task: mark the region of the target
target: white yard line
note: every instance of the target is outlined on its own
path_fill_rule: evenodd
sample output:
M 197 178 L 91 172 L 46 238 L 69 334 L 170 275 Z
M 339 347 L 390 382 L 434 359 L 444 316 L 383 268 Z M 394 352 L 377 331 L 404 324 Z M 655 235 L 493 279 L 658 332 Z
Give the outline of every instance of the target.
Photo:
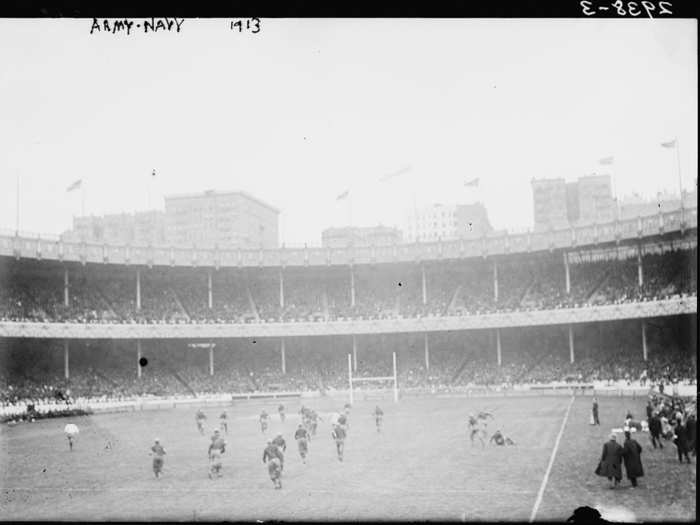
M 260 493 L 263 489 L 226 488 L 222 487 L 194 488 L 184 487 L 118 487 L 114 488 L 84 487 L 71 488 L 61 487 L 0 487 L 0 494 L 11 492 L 74 492 L 95 493 L 100 492 L 139 493 L 147 492 L 152 493 L 181 493 L 185 492 L 214 493 L 226 493 L 255 494 Z M 493 495 L 493 490 L 404 490 L 400 489 L 392 490 L 378 490 L 369 488 L 362 490 L 348 490 L 349 494 L 365 494 L 396 495 L 407 494 L 416 495 L 457 494 L 478 494 Z M 329 494 L 338 494 L 338 490 L 310 489 L 304 488 L 300 490 L 304 493 Z M 513 495 L 532 495 L 533 491 L 502 491 L 498 494 Z M 162 483 L 162 481 L 154 481 L 154 483 Z
M 537 512 L 542 501 L 543 496 L 551 471 L 555 458 L 571 408 L 576 397 L 572 396 L 563 419 L 560 430 L 558 435 L 543 479 L 534 505 L 532 511 L 529 522 L 532 523 L 535 519 Z

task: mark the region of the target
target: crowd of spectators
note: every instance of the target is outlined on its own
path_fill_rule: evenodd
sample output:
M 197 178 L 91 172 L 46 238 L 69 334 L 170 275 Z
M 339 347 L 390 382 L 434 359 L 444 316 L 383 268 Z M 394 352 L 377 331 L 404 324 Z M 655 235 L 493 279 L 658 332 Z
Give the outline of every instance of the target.
M 348 386 L 346 353 L 338 352 L 332 343 L 311 342 L 288 351 L 286 371 L 282 372 L 279 349 L 273 345 L 217 349 L 214 373 L 210 375 L 207 353 L 185 348 L 172 351 L 165 342 L 152 350 L 151 363 L 137 376 L 135 363 L 129 361 L 118 348 L 111 353 L 119 359 L 111 358 L 97 346 L 76 356 L 68 379 L 62 378 L 60 363 L 40 361 L 47 351 L 21 352 L 0 355 L 4 365 L 0 374 L 0 405 L 5 406 L 20 403 L 64 403 L 68 399 L 119 400 L 153 396 L 163 397 L 284 391 L 320 391 L 345 390 Z M 612 346 L 579 348 L 580 356 L 571 364 L 566 346 L 548 344 L 541 338 L 528 339 L 527 345 L 504 354 L 501 365 L 497 363 L 492 341 L 472 335 L 461 344 L 454 344 L 458 339 L 442 339 L 435 335 L 428 368 L 420 345 L 395 340 L 391 343 L 367 340 L 358 352 L 355 377 L 392 376 L 392 350 L 397 353 L 399 388 L 447 391 L 468 388 L 508 388 L 513 386 L 567 382 L 637 385 L 644 387 L 664 385 L 669 393 L 680 383 L 694 382 L 697 375 L 697 357 L 674 342 L 651 339 L 649 356 L 646 362 L 638 348 L 626 347 L 620 341 L 626 336 L 621 331 L 613 339 Z M 362 388 L 392 387 L 390 381 L 383 385 L 363 384 Z
M 349 279 L 317 272 L 296 270 L 294 275 L 284 279 L 282 302 L 279 275 L 214 272 L 210 305 L 206 273 L 179 269 L 171 275 L 165 270 L 153 275 L 146 271 L 141 273 L 140 306 L 137 302 L 136 281 L 126 272 L 87 278 L 75 271 L 69 282 L 69 302 L 65 304 L 63 278 L 9 273 L 0 282 L 0 320 L 59 322 L 191 323 L 327 321 L 331 320 L 462 315 L 578 307 L 651 300 L 698 293 L 694 266 L 697 252 L 688 250 L 646 255 L 643 259 L 643 285 L 639 285 L 637 260 L 585 261 L 570 264 L 570 289 L 567 294 L 564 263 L 557 257 L 499 263 L 497 277 L 490 262 L 481 260 L 468 264 L 431 264 L 427 270 L 425 296 L 419 266 L 409 271 L 379 266 L 356 270 L 354 304 Z

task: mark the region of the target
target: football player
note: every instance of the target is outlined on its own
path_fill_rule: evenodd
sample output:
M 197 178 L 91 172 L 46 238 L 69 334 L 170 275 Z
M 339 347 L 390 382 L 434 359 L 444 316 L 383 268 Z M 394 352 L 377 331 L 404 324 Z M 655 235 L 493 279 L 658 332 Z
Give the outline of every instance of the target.
M 154 444 L 151 448 L 151 452 L 149 455 L 153 456 L 153 460 L 152 465 L 154 474 L 157 480 L 161 477 L 164 461 L 164 455 L 166 455 L 166 452 L 164 448 L 161 444 L 158 438 L 155 437 Z
M 302 462 L 305 464 L 306 457 L 308 453 L 308 444 L 309 436 L 308 432 L 305 427 L 301 424 L 299 424 L 294 436 L 294 437 L 297 442 L 299 453 L 302 459 Z
M 344 429 L 341 425 L 337 425 L 333 427 L 332 435 L 331 435 L 336 444 L 336 449 L 339 461 L 343 462 L 344 445 L 344 441 L 346 437 L 346 433 Z

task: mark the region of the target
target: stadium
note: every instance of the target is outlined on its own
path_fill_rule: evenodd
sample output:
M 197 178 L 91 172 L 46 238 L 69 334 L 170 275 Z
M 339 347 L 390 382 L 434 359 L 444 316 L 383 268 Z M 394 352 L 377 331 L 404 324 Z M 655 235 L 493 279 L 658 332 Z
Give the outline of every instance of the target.
M 669 2 L 619 2 L 609 6 L 578 2 L 578 18 L 522 18 L 533 2 L 477 18 L 80 18 L 87 15 L 0 19 L 0 137 L 4 146 L 0 161 L 0 521 L 389 522 L 520 522 L 695 522 L 697 446 L 697 23 Z
M 374 519 L 525 519 L 565 519 L 578 505 L 620 507 L 620 499 L 599 490 L 592 472 L 602 441 L 629 413 L 642 420 L 650 392 L 661 399 L 696 401 L 697 208 L 626 221 L 537 233 L 485 236 L 480 239 L 340 249 L 221 250 L 95 245 L 9 235 L 0 237 L 0 361 L 4 364 L 2 382 L 3 518 L 45 519 L 59 506 L 65 519 L 177 519 L 255 518 Z M 646 460 L 647 470 L 657 469 L 644 496 L 624 494 L 624 506 L 641 519 L 695 519 L 695 468 L 678 473 L 672 446 Z M 280 507 L 260 509 L 271 488 L 258 458 L 268 436 L 282 433 L 290 442 L 303 405 L 321 413 L 320 437 L 311 441 L 310 468 L 289 451 Z M 225 477 L 212 489 L 202 459 L 205 441 L 191 422 L 196 408 L 205 410 L 208 432 L 223 409 L 228 411 L 231 430 Z M 465 424 L 468 415 L 485 409 L 496 415 L 492 426 L 514 437 L 519 446 L 501 450 L 469 446 Z M 340 468 L 334 457 L 328 417 L 352 402 L 345 461 Z M 169 450 L 162 485 L 154 486 L 146 454 L 156 434 Z M 84 463 L 62 454 L 61 429 L 69 421 L 81 427 L 74 454 L 84 455 Z M 655 500 L 669 493 L 651 485 L 669 483 L 679 498 L 673 507 L 663 507 Z M 604 425 L 589 426 L 591 397 L 598 396 Z M 381 434 L 375 431 L 371 411 L 380 404 L 386 414 Z M 265 408 L 272 416 L 270 432 L 261 434 L 256 417 Z M 488 505 L 493 491 L 505 497 L 501 506 Z M 157 510 L 149 502 L 154 494 L 167 503 Z M 276 417 L 280 403 L 290 416 L 285 422 Z M 235 501 L 219 501 L 218 491 L 232 494 Z M 112 472 L 106 485 L 97 481 L 103 471 Z M 373 481 L 372 489 L 362 488 L 366 477 Z

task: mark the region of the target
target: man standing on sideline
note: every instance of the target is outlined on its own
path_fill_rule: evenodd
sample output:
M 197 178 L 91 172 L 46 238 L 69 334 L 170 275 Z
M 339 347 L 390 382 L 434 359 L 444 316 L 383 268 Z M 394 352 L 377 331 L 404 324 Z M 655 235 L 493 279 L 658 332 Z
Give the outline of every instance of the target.
M 623 448 L 617 442 L 614 432 L 610 437 L 609 441 L 604 444 L 601 459 L 595 473 L 600 476 L 608 479 L 610 483 L 610 488 L 614 488 L 620 483 L 622 476 L 622 454 Z
M 625 442 L 623 448 L 623 459 L 625 466 L 626 475 L 631 482 L 632 487 L 637 487 L 637 478 L 644 476 L 643 468 L 641 460 L 641 456 L 642 448 L 636 440 L 632 439 L 629 431 L 625 431 Z
M 597 397 L 593 398 L 592 408 L 593 424 L 596 425 L 600 425 L 599 416 L 599 409 L 598 404 Z
M 686 434 L 689 448 L 692 452 L 692 456 L 697 456 L 697 422 L 695 414 L 691 413 L 688 417 L 686 423 Z
M 654 412 L 651 417 L 649 421 L 649 431 L 652 444 L 655 449 L 657 448 L 657 442 L 659 447 L 659 448 L 663 449 L 663 444 L 661 438 L 662 426 L 661 421 L 657 412 Z
M 674 444 L 676 445 L 677 449 L 679 463 L 683 463 L 683 457 L 685 457 L 687 463 L 690 463 L 689 455 L 688 454 L 689 450 L 687 437 L 686 426 L 679 420 L 677 424 L 673 426 L 674 438 Z

